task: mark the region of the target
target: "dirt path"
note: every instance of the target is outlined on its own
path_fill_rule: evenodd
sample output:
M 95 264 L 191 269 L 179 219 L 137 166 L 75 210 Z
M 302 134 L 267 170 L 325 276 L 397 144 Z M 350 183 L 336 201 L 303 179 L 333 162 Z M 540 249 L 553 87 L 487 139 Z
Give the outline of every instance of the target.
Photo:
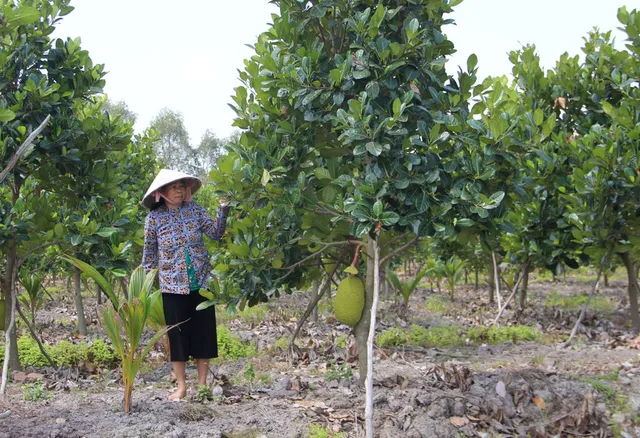
M 511 311 L 505 315 L 504 324 L 513 324 L 518 320 L 541 327 L 544 338 L 534 342 L 435 348 L 404 347 L 378 349 L 375 367 L 375 412 L 376 436 L 421 438 L 470 437 L 510 437 L 593 436 L 640 437 L 640 350 L 632 337 L 607 318 L 621 310 L 616 307 L 624 292 L 619 284 L 606 292 L 614 304 L 607 312 L 594 311 L 587 320 L 586 327 L 573 347 L 561 348 L 558 340 L 565 335 L 577 311 L 544 306 L 550 292 L 549 284 L 534 285 L 532 311 L 519 315 Z M 358 385 L 348 340 L 341 346 L 337 339 L 349 331 L 324 315 L 319 323 L 307 325 L 300 340 L 297 361 L 289 362 L 273 344 L 290 333 L 296 321 L 290 316 L 301 313 L 305 300 L 293 297 L 280 300 L 278 312 L 252 319 L 225 321 L 232 331 L 255 342 L 264 354 L 255 358 L 223 362 L 218 369 L 213 401 L 196 401 L 193 387 L 186 402 L 170 402 L 165 399 L 171 388 L 168 365 L 149 366 L 137 383 L 132 414 L 121 412 L 122 393 L 116 371 L 98 375 L 70 370 L 55 373 L 40 368 L 42 388 L 54 396 L 50 400 L 31 402 L 23 400 L 25 383 L 10 383 L 8 401 L 0 407 L 0 413 L 11 410 L 7 417 L 0 419 L 0 438 L 9 437 L 284 437 L 363 436 L 364 395 Z M 424 291 L 412 298 L 410 313 L 399 321 L 388 302 L 382 311 L 381 329 L 418 323 L 425 325 L 468 324 L 475 320 L 488 320 L 496 309 L 476 303 L 478 294 L 469 288 L 461 292 L 455 304 L 436 314 L 428 310 L 425 303 L 439 295 Z M 556 296 L 580 293 L 581 286 L 553 286 Z M 322 426 L 323 435 L 310 425 Z M 195 369 L 189 368 L 190 377 L 193 382 Z M 58 310 L 48 309 L 48 318 Z

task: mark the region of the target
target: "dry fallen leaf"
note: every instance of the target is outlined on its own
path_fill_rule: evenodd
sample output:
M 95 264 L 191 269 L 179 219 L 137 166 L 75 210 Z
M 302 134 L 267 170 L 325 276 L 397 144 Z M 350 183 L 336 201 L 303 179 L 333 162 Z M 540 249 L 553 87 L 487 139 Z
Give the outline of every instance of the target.
M 499 396 L 503 398 L 506 396 L 506 387 L 504 382 L 503 381 L 499 381 L 496 386 L 496 391 Z
M 562 97 L 557 97 L 554 103 L 554 109 L 558 107 L 559 106 L 564 109 L 566 109 L 566 98 Z
M 542 409 L 546 409 L 547 408 L 546 404 L 543 399 L 542 399 L 539 397 L 534 397 L 533 400 L 534 404 L 540 408 Z
M 455 417 L 450 417 L 449 420 L 452 424 L 458 427 L 467 426 L 465 425 L 469 424 L 469 419 L 465 417 L 461 417 L 453 416 Z
M 468 414 L 467 418 L 472 421 L 475 422 L 480 422 L 481 420 L 480 418 L 469 415 Z

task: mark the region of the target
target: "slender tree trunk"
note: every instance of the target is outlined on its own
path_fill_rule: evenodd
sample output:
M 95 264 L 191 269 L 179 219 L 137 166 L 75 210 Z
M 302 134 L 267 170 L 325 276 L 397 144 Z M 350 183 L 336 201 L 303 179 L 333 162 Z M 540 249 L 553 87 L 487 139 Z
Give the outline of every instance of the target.
M 495 293 L 497 297 L 498 305 L 499 308 L 502 308 L 502 299 L 500 291 L 500 274 L 497 261 L 496 259 L 495 252 L 492 252 L 492 256 L 494 275 L 494 285 Z
M 631 320 L 634 328 L 640 329 L 640 317 L 638 309 L 638 292 L 640 288 L 637 281 L 636 272 L 632 261 L 628 252 L 619 254 L 627 270 L 628 282 L 628 289 Z
M 366 392 L 365 419 L 366 438 L 374 438 L 373 415 L 373 352 L 375 335 L 376 317 L 377 309 L 379 298 L 380 283 L 379 266 L 379 248 L 377 242 L 378 236 L 377 234 L 373 237 L 368 238 L 373 242 L 373 250 L 374 254 L 373 265 L 373 300 L 370 312 L 370 317 L 369 332 L 367 342 L 367 368 L 365 388 Z M 368 258 L 368 264 L 372 263 Z
M 11 298 L 9 305 L 10 309 L 10 315 L 9 322 L 6 328 L 5 335 L 5 344 L 4 361 L 2 369 L 2 374 L 0 382 L 0 401 L 4 400 L 6 393 L 6 387 L 10 366 L 13 371 L 21 369 L 18 355 L 17 342 L 14 348 L 11 341 L 12 337 L 16 339 L 16 330 L 15 326 L 16 318 L 16 309 L 17 299 L 15 287 L 15 281 L 10 283 L 8 294 Z M 11 272 L 11 278 L 14 279 L 17 277 L 17 269 L 15 244 L 16 240 L 14 235 L 13 242 L 9 244 L 13 249 L 14 252 L 13 257 L 14 261 Z M 15 355 L 11 356 L 13 352 Z
M 468 285 L 469 281 L 468 283 L 468 272 L 466 268 L 464 270 L 464 284 L 467 285 Z
M 83 301 L 81 293 L 81 274 L 80 270 L 76 266 L 73 269 L 74 276 L 75 298 L 76 309 L 78 322 L 77 325 L 78 330 L 81 335 L 87 335 L 87 332 L 85 319 Z
M 479 273 L 477 267 L 475 270 L 474 268 L 475 274 L 475 290 L 477 291 L 479 288 Z
M 494 293 L 495 283 L 493 266 L 493 262 L 491 261 L 489 268 L 488 282 L 489 284 L 489 294 L 488 296 L 489 300 L 489 304 L 493 304 L 494 302 Z
M 385 263 L 383 279 L 384 279 L 383 284 L 384 290 L 383 292 L 385 297 L 390 297 L 391 294 L 390 287 L 388 279 L 388 273 L 389 269 L 388 267 L 388 263 Z
M 102 304 L 102 291 L 99 285 L 98 287 L 97 285 L 96 290 L 97 300 L 97 304 L 100 305 Z
M 121 277 L 120 280 L 120 284 L 122 291 L 123 296 L 126 298 L 128 298 L 128 287 L 127 280 L 123 277 Z
M 16 292 L 15 287 L 15 269 L 17 262 L 17 253 L 15 235 L 9 242 L 7 250 L 7 263 L 5 275 L 4 289 L 3 293 L 5 298 L 5 313 L 3 316 L 5 319 L 5 328 L 10 331 L 7 332 L 9 360 L 8 365 L 11 370 L 22 370 L 18 355 L 17 342 L 17 332 L 15 326 L 10 327 L 10 323 L 12 316 L 12 303 L 15 297 Z
M 373 239 L 369 238 L 366 248 L 367 255 L 366 260 L 367 271 L 365 285 L 365 304 L 362 315 L 360 320 L 354 329 L 358 350 L 358 354 L 360 377 L 360 384 L 364 385 L 367 377 L 368 363 L 366 351 L 366 347 L 368 339 L 371 322 L 371 310 L 373 305 L 374 293 L 374 244 Z
M 608 273 L 605 273 L 604 276 L 604 285 L 605 287 L 609 287 L 609 278 Z
M 597 278 L 591 293 L 588 297 L 587 302 L 583 306 L 580 313 L 578 318 L 567 341 L 563 345 L 564 348 L 570 346 L 578 331 L 582 321 L 583 320 L 589 305 L 592 298 L 597 292 L 601 277 L 602 273 L 602 266 L 598 272 Z
M 522 283 L 520 287 L 519 306 L 520 310 L 524 310 L 526 303 L 527 292 L 528 288 L 529 270 L 530 265 L 526 263 L 525 268 L 523 275 Z
M 290 353 L 294 350 L 295 340 L 305 322 L 311 314 L 314 308 L 317 307 L 317 304 L 324 294 L 326 292 L 330 291 L 331 281 L 331 276 L 327 276 L 321 285 L 319 294 L 316 295 L 315 299 L 310 301 L 305 312 L 298 322 L 295 330 L 289 342 L 288 349 Z
M 319 288 L 319 284 L 318 280 L 313 280 L 312 285 L 312 289 L 310 299 L 311 302 L 317 303 L 318 299 Z M 313 308 L 311 315 L 311 321 L 315 323 L 319 322 L 318 321 L 318 312 L 317 305 L 314 305 Z

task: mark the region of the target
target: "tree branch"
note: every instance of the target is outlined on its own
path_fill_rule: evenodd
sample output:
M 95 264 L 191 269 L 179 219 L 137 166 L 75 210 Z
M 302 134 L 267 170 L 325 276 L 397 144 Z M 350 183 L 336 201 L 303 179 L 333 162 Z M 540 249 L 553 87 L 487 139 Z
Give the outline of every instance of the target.
M 4 181 L 8 175 L 14 168 L 17 164 L 33 141 L 37 136 L 45 127 L 51 117 L 49 114 L 45 119 L 28 137 L 13 155 L 6 167 L 0 174 L 0 183 Z
M 404 245 L 391 252 L 380 260 L 380 265 L 382 265 L 399 253 L 410 247 L 421 239 L 417 236 L 410 241 Z

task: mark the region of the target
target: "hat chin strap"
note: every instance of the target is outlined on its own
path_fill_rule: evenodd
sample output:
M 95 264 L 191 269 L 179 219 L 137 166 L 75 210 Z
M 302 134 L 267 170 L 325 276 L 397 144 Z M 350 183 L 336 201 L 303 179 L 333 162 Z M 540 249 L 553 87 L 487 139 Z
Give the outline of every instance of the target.
M 153 194 L 156 203 L 160 202 L 161 197 L 162 198 L 167 202 L 171 202 L 158 188 Z M 190 201 L 192 200 L 192 196 L 191 185 L 190 185 L 185 188 L 185 196 L 184 200 L 186 201 Z

